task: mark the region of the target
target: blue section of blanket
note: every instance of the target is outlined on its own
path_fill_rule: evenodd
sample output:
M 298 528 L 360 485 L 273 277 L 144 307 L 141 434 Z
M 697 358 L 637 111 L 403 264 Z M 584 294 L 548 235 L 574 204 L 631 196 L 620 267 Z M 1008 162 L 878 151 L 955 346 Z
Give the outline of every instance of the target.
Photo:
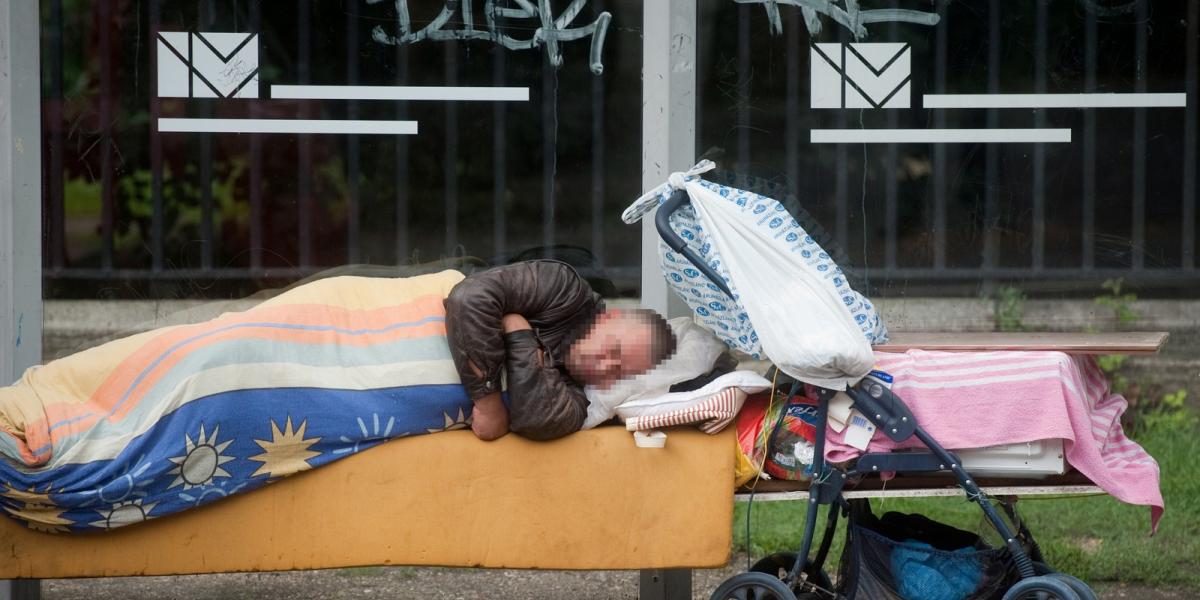
M 472 405 L 461 384 L 358 390 L 303 388 L 281 388 L 238 390 L 211 395 L 188 403 L 161 419 L 149 430 L 130 441 L 113 460 L 69 464 L 49 470 L 26 472 L 0 460 L 0 476 L 6 483 L 6 496 L 23 502 L 4 509 L 33 528 L 53 532 L 108 529 L 157 518 L 254 489 L 280 477 L 326 464 L 395 438 L 466 427 Z

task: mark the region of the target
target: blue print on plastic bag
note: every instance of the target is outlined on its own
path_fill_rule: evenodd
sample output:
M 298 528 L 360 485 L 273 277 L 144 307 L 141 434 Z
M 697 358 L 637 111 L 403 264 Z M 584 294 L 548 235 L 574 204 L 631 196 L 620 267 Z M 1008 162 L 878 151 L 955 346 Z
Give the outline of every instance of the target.
M 704 257 L 707 263 L 723 280 L 733 293 L 733 299 L 729 298 L 683 257 L 675 254 L 664 243 L 660 243 L 661 264 L 669 286 L 692 307 L 696 321 L 715 332 L 728 346 L 758 358 L 762 350 L 759 338 L 745 310 L 740 304 L 736 283 L 732 281 L 720 255 L 690 205 L 686 205 L 669 217 L 672 228 L 680 233 L 691 250 Z M 699 180 L 700 185 L 755 215 L 765 215 L 757 223 L 766 238 L 781 239 L 792 245 L 789 250 L 799 255 L 809 267 L 825 275 L 826 281 L 833 285 L 844 306 L 867 340 L 873 343 L 886 341 L 886 331 L 873 306 L 849 286 L 841 269 L 804 229 L 796 219 L 773 215 L 786 210 L 782 204 L 771 198 Z M 720 300 L 715 300 L 713 294 L 720 294 Z M 683 230 L 692 235 L 682 236 Z

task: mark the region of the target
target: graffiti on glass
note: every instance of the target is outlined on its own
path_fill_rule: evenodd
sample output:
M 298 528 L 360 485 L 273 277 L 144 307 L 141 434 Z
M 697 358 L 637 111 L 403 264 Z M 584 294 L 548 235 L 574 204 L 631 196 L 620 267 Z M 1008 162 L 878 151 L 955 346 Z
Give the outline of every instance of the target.
M 800 8 L 809 34 L 814 36 L 822 32 L 823 25 L 822 16 L 830 18 L 837 24 L 846 28 L 858 41 L 868 37 L 867 25 L 872 23 L 897 22 L 933 26 L 940 22 L 939 14 L 918 10 L 889 8 L 883 9 L 863 9 L 860 0 L 783 0 L 733 0 L 740 4 L 761 4 L 765 7 L 772 34 L 781 34 L 783 29 L 779 6 L 784 5 Z
M 563 62 L 561 43 L 590 37 L 589 69 L 598 76 L 603 70 L 601 55 L 611 13 L 602 12 L 588 25 L 572 26 L 588 3 L 588 0 L 573 0 L 556 16 L 550 0 L 484 0 L 482 4 L 483 28 L 476 28 L 476 0 L 446 0 L 439 12 L 431 21 L 417 20 L 428 24 L 414 31 L 408 0 L 394 0 L 396 14 L 394 32 L 390 33 L 381 25 L 373 29 L 373 40 L 386 45 L 412 44 L 426 40 L 440 41 L 455 40 L 481 40 L 490 41 L 510 50 L 521 50 L 544 48 L 550 64 L 558 68 Z M 503 32 L 506 30 L 528 32 L 526 37 L 513 37 Z M 378 4 L 386 0 L 366 0 L 367 4 Z

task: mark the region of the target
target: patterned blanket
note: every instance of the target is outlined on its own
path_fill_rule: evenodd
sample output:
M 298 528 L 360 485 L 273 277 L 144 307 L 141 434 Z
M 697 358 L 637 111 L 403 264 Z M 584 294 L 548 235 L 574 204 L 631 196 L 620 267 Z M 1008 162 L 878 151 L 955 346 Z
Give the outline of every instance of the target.
M 444 297 L 463 275 L 447 272 L 403 279 L 336 277 L 300 286 L 242 313 L 229 313 L 204 323 L 163 328 L 108 343 L 27 371 L 15 385 L 0 389 L 0 510 L 35 529 L 50 532 L 108 529 L 155 518 L 262 486 L 279 478 L 347 456 L 392 438 L 465 427 L 471 404 L 458 380 L 445 337 Z

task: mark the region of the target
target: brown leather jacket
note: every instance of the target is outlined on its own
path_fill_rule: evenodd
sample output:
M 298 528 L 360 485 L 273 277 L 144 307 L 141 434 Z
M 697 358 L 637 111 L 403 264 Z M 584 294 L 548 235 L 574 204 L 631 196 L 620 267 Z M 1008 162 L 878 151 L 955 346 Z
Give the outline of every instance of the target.
M 455 286 L 446 300 L 448 339 L 454 361 L 462 382 L 472 400 L 499 390 L 501 371 L 506 368 L 511 431 L 533 439 L 554 439 L 579 430 L 586 416 L 588 402 L 580 385 L 565 370 L 564 359 L 571 342 L 585 331 L 603 305 L 600 297 L 569 264 L 551 260 L 537 260 L 507 265 L 471 275 Z M 505 314 L 520 314 L 528 320 L 533 330 L 503 335 L 502 319 Z M 539 361 L 538 349 L 544 351 Z

